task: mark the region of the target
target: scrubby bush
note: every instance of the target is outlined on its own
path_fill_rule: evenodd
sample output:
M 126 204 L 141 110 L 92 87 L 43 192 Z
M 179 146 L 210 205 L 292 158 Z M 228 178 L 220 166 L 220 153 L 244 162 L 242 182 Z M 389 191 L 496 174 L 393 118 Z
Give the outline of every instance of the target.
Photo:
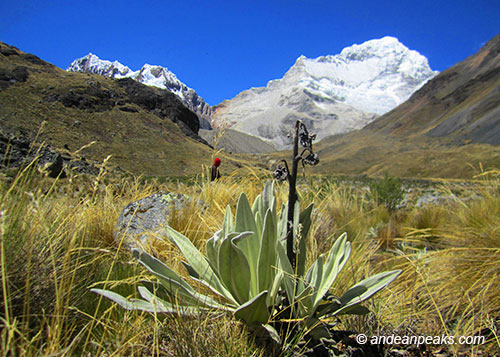
M 372 181 L 370 184 L 370 191 L 374 198 L 378 204 L 383 204 L 391 212 L 396 210 L 399 206 L 403 199 L 403 195 L 402 182 L 400 178 L 391 176 L 386 172 L 383 179 L 379 181 Z

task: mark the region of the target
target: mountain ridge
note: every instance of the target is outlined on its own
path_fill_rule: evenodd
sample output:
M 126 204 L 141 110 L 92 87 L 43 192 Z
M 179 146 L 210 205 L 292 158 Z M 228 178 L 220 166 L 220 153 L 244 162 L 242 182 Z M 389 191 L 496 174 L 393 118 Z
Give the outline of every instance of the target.
M 354 45 L 345 49 L 338 55 L 321 56 L 311 60 L 301 55 L 282 78 L 270 81 L 265 87 L 252 88 L 242 92 L 232 99 L 213 107 L 212 122 L 214 127 L 228 125 L 234 129 L 272 141 L 279 149 L 287 148 L 289 144 L 288 132 L 291 123 L 300 118 L 313 130 L 317 132 L 319 140 L 329 135 L 345 133 L 362 127 L 374 120 L 376 116 L 385 113 L 405 100 L 438 72 L 430 70 L 427 59 L 415 51 L 410 50 L 393 37 L 386 36 L 382 39 L 367 41 L 360 45 Z
M 101 162 L 111 154 L 110 165 L 119 167 L 124 171 L 136 174 L 180 176 L 199 174 L 202 163 L 210 164 L 213 151 L 197 134 L 199 130 L 198 117 L 181 102 L 176 95 L 166 90 L 144 85 L 129 78 L 115 79 L 93 74 L 67 72 L 35 56 L 0 41 L 0 128 L 5 134 L 44 142 L 55 150 L 78 151 L 89 160 Z M 229 171 L 236 167 L 235 158 L 221 154 L 225 164 L 224 169 Z
M 500 168 L 500 33 L 485 44 L 479 51 L 441 73 L 429 81 L 405 102 L 361 129 L 342 136 L 330 136 L 318 143 L 317 150 L 322 160 L 322 165 L 317 172 L 381 175 L 386 171 L 393 175 L 412 177 L 442 177 L 471 178 L 482 172 Z
M 190 109 L 198 116 L 201 128 L 210 129 L 210 118 L 212 110 L 210 106 L 197 94 L 195 90 L 189 87 L 179 80 L 176 75 L 165 67 L 157 65 L 144 64 L 139 70 L 135 71 L 131 70 L 128 66 L 124 65 L 116 60 L 112 62 L 107 60 L 103 60 L 93 53 L 89 52 L 89 54 L 74 60 L 67 69 L 66 71 L 98 74 L 104 76 L 117 79 L 124 78 L 131 78 L 143 84 L 168 90 L 174 94 Z
M 477 53 L 470 56 L 440 74 L 426 84 L 403 104 L 367 126 L 366 129 L 382 133 L 405 137 L 419 135 L 425 135 L 431 137 L 452 136 L 456 142 L 471 142 L 486 143 L 496 145 L 500 144 L 500 33 L 484 45 Z

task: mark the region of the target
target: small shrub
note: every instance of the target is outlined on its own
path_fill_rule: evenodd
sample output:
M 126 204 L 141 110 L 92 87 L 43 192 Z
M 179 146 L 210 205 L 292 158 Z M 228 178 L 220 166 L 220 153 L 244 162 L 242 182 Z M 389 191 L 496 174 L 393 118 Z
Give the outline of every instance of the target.
M 392 177 L 386 172 L 383 179 L 380 181 L 374 181 L 370 183 L 370 191 L 378 204 L 383 204 L 391 212 L 396 210 L 399 206 L 403 199 L 403 192 L 401 179 L 397 177 Z

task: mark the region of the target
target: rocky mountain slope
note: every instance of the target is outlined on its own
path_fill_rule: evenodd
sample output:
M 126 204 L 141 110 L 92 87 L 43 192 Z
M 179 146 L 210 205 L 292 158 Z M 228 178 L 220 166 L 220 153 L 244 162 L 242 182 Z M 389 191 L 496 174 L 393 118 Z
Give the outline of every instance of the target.
M 234 129 L 264 138 L 271 141 L 279 148 L 286 148 L 289 143 L 288 134 L 293 122 L 300 117 L 313 131 L 317 132 L 319 140 L 329 135 L 345 133 L 362 127 L 406 100 L 413 93 L 437 73 L 431 70 L 425 57 L 415 51 L 411 51 L 392 36 L 345 48 L 340 54 L 333 56 L 324 56 L 312 59 L 301 56 L 281 79 L 270 81 L 266 87 L 254 88 L 245 91 L 213 108 L 212 121 L 213 126 L 228 125 Z
M 481 169 L 500 169 L 500 34 L 492 39 L 478 52 L 440 74 L 428 82 L 407 101 L 388 113 L 380 117 L 362 129 L 343 136 L 332 136 L 321 141 L 317 146 L 322 162 L 319 172 L 329 172 L 380 175 L 387 171 L 394 175 L 406 176 L 437 177 L 472 177 L 479 173 Z
M 219 136 L 217 140 L 218 140 L 216 147 L 218 149 L 223 148 L 226 152 L 233 153 L 260 153 L 276 151 L 275 147 L 271 144 L 257 137 L 231 129 L 226 129 L 221 132 L 218 130 L 210 130 L 200 129 L 199 135 L 211 145 L 215 145 L 214 140 L 216 136 Z
M 18 137 L 37 138 L 37 142 L 44 142 L 56 150 L 63 149 L 73 152 L 91 143 L 81 154 L 92 160 L 101 161 L 111 154 L 111 163 L 135 174 L 164 175 L 178 176 L 199 173 L 202 163 L 211 161 L 212 149 L 198 136 L 199 124 L 197 116 L 182 104 L 177 96 L 166 90 L 144 85 L 129 78 L 114 79 L 92 74 L 67 72 L 32 55 L 0 42 L 0 129 L 6 134 Z M 235 167 L 229 159 L 225 159 L 225 169 L 230 170 Z
M 73 61 L 66 71 L 76 72 L 91 73 L 114 78 L 131 78 L 143 84 L 168 90 L 173 93 L 190 109 L 199 117 L 201 127 L 205 129 L 211 129 L 210 125 L 211 107 L 192 89 L 188 87 L 177 78 L 175 74 L 170 71 L 165 67 L 146 64 L 140 69 L 135 71 L 117 61 L 112 62 L 107 60 L 102 60 L 96 55 L 89 53 L 89 54 Z
M 382 133 L 396 135 L 401 137 L 416 136 L 424 134 L 430 137 L 453 137 L 457 143 L 470 142 L 484 143 L 500 145 L 500 34 L 492 39 L 477 53 L 445 71 L 440 74 L 418 91 L 406 102 L 391 112 L 372 123 L 367 129 Z

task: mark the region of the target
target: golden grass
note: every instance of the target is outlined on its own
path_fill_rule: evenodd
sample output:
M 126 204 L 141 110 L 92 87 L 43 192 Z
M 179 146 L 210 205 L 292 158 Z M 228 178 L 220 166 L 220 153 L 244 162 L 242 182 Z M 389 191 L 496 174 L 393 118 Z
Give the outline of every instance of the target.
M 52 180 L 41 176 L 33 165 L 13 178 L 3 177 L 0 181 L 0 213 L 2 296 L 0 300 L 0 349 L 3 355 L 264 355 L 264 349 L 257 346 L 244 326 L 228 317 L 208 315 L 193 319 L 171 316 L 166 317 L 127 311 L 88 291 L 91 286 L 105 287 L 129 296 L 136 295 L 132 285 L 146 274 L 114 238 L 114 224 L 125 205 L 159 190 L 180 192 L 194 199 L 170 217 L 170 225 L 186 235 L 203 251 L 205 241 L 220 227 L 227 204 L 234 210 L 240 193 L 245 192 L 251 201 L 262 191 L 266 177 L 259 172 L 251 172 L 244 177 L 229 176 L 211 184 L 204 175 L 189 184 L 175 181 L 143 183 L 140 179 L 121 179 L 72 175 L 66 180 Z M 448 346 L 453 351 L 474 354 L 484 351 L 493 353 L 499 349 L 500 297 L 500 186 L 498 176 L 494 175 L 477 186 L 475 199 L 456 199 L 440 206 L 414 207 L 392 214 L 371 200 L 364 189 L 326 179 L 300 180 L 299 187 L 302 208 L 314 201 L 313 223 L 308 241 L 308 263 L 325 253 L 340 233 L 347 232 L 353 247 L 350 259 L 334 285 L 333 293 L 339 295 L 358 281 L 379 271 L 401 268 L 404 272 L 395 282 L 367 303 L 372 312 L 365 317 L 340 317 L 338 328 L 373 334 L 390 331 L 430 335 L 485 335 L 488 343 L 480 346 Z M 176 269 L 181 269 L 179 252 L 168 242 L 159 241 L 148 247 L 160 258 Z M 276 185 L 279 208 L 287 198 L 287 184 Z

